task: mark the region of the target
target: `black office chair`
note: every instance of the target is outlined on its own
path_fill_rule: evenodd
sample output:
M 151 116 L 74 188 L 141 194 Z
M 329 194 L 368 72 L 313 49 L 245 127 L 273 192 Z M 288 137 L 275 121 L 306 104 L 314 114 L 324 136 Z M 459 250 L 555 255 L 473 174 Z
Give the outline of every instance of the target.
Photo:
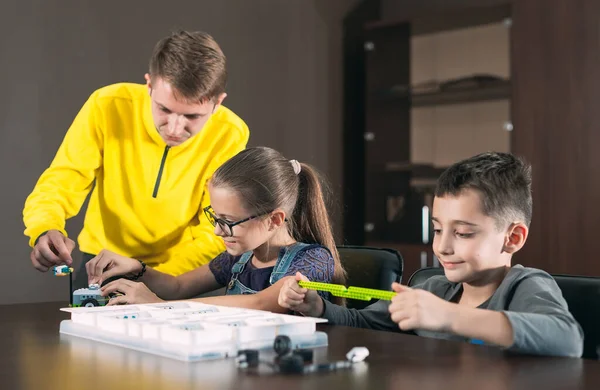
M 419 269 L 412 274 L 409 279 L 407 284 L 409 287 L 413 287 L 424 282 L 428 279 L 433 276 L 440 275 L 444 274 L 443 268 L 439 267 L 427 267 Z
M 584 351 L 582 357 L 589 359 L 600 359 L 600 278 L 596 277 L 592 277 L 568 275 L 558 275 L 551 275 L 557 283 L 568 305 L 569 310 L 581 326 L 584 332 Z M 411 287 L 423 282 L 432 276 L 444 274 L 442 268 L 427 267 L 418 270 L 409 278 L 408 285 Z
M 572 314 L 581 326 L 584 332 L 584 351 L 582 357 L 590 359 L 600 359 L 600 277 L 593 277 L 566 275 L 552 275 L 560 288 Z
M 390 291 L 392 282 L 401 282 L 403 267 L 403 259 L 398 251 L 390 249 L 375 248 L 358 246 L 338 246 L 341 262 L 347 273 L 347 286 L 353 286 L 386 290 Z M 369 302 L 349 299 L 347 302 L 347 307 L 361 309 L 376 301 L 374 300 Z

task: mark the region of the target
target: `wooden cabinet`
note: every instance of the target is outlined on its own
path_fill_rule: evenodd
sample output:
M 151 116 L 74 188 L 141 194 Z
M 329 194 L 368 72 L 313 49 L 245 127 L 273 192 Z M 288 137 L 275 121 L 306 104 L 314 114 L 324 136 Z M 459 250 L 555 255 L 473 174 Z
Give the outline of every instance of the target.
M 362 55 L 364 59 L 364 88 L 363 99 L 364 121 L 363 134 L 364 152 L 361 156 L 364 187 L 355 186 L 353 191 L 362 192 L 363 208 L 357 207 L 348 221 L 361 214 L 362 228 L 361 242 L 369 245 L 389 247 L 400 250 L 405 261 L 405 277 L 422 266 L 437 265 L 430 248 L 433 234 L 430 220 L 436 179 L 447 166 L 459 160 L 487 150 L 509 151 L 510 133 L 506 131 L 506 124 L 510 124 L 510 68 L 509 64 L 510 6 L 466 9 L 450 14 L 435 13 L 393 22 L 377 21 L 364 24 L 362 32 Z
M 515 256 L 515 262 L 544 269 L 549 272 L 600 275 L 600 263 L 595 258 L 593 239 L 595 224 L 600 221 L 600 154 L 593 150 L 600 142 L 600 50 L 599 21 L 600 2 L 593 0 L 513 0 L 458 0 L 450 2 L 433 0 L 375 0 L 362 2 L 345 20 L 344 167 L 344 242 L 392 247 L 401 250 L 408 272 L 421 266 L 421 248 L 428 247 L 424 214 L 431 201 L 436 174 L 450 163 L 486 150 L 509 151 L 526 158 L 533 165 L 534 213 L 529 239 L 523 250 Z M 495 82 L 466 84 L 461 88 L 429 88 L 428 81 L 442 82 L 470 74 L 500 76 Z

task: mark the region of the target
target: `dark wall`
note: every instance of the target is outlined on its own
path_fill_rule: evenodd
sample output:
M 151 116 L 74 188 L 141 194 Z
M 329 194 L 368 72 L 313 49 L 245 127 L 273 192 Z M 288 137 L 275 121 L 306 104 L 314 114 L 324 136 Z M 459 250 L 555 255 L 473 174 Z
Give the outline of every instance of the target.
M 152 48 L 157 40 L 177 28 L 208 31 L 220 43 L 229 60 L 229 97 L 224 102 L 250 124 L 251 144 L 275 147 L 290 158 L 312 163 L 329 176 L 337 192 L 341 185 L 341 104 L 342 18 L 354 1 L 340 0 L 232 0 L 206 1 L 180 0 L 169 2 L 154 0 L 139 1 L 41 0 L 5 0 L 0 3 L 0 68 L 2 91 L 0 95 L 0 244 L 0 303 L 67 300 L 67 280 L 36 272 L 30 264 L 27 240 L 23 235 L 22 206 L 40 174 L 50 163 L 68 127 L 86 98 L 98 87 L 119 81 L 142 82 Z M 83 220 L 78 216 L 67 225 L 70 235 L 76 238 Z
M 439 14 L 462 7 L 483 7 L 510 4 L 513 21 L 511 31 L 511 79 L 512 86 L 511 115 L 514 127 L 511 137 L 511 151 L 526 158 L 533 166 L 534 215 L 529 237 L 524 249 L 515 256 L 514 262 L 544 269 L 552 273 L 566 273 L 600 276 L 600 263 L 597 259 L 597 238 L 595 234 L 600 218 L 600 153 L 596 150 L 600 144 L 600 37 L 600 1 L 595 0 L 381 0 L 381 21 L 400 22 L 435 13 Z
M 526 157 L 533 165 L 534 214 L 529 239 L 523 251 L 517 255 L 517 261 L 557 273 L 600 275 L 600 262 L 597 257 L 598 238 L 596 234 L 600 220 L 600 154 L 597 149 L 600 144 L 600 74 L 600 2 L 593 0 L 529 0 L 515 2 L 513 6 L 512 70 L 514 82 L 512 109 L 514 128 L 512 140 L 512 152 Z

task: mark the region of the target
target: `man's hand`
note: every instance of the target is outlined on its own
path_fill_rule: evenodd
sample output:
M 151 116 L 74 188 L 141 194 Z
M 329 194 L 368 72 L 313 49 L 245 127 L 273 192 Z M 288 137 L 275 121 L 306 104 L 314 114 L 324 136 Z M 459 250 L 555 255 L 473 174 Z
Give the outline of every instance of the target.
M 309 281 L 305 276 L 298 272 L 293 276 L 287 277 L 280 291 L 278 299 L 278 304 L 282 307 L 301 313 L 307 316 L 316 317 L 320 317 L 323 313 L 324 308 L 322 300 L 316 291 L 300 287 L 298 283 L 300 280 Z
M 400 329 L 405 330 L 421 329 L 426 330 L 442 332 L 450 332 L 458 305 L 446 301 L 425 290 L 417 289 L 412 289 L 394 282 L 391 287 L 397 294 L 393 298 L 389 307 L 389 311 L 394 322 L 398 323 Z
M 139 261 L 115 253 L 107 250 L 102 250 L 98 255 L 89 261 L 86 265 L 86 269 L 88 276 L 88 284 L 92 284 L 96 283 L 100 285 L 106 280 L 114 276 L 121 276 L 136 275 L 142 270 L 142 266 Z
M 71 266 L 73 261 L 71 255 L 72 252 L 75 247 L 75 242 L 65 236 L 57 230 L 50 230 L 44 235 L 39 238 L 37 244 L 34 246 L 30 256 L 33 266 L 38 270 L 45 273 L 51 267 L 64 264 Z
M 112 293 L 120 293 L 124 294 L 111 299 L 110 299 L 107 305 L 130 304 L 156 303 L 165 302 L 156 295 L 156 294 L 149 290 L 145 284 L 140 282 L 136 282 L 124 279 L 119 279 L 109 283 L 101 288 L 101 292 L 104 297 Z

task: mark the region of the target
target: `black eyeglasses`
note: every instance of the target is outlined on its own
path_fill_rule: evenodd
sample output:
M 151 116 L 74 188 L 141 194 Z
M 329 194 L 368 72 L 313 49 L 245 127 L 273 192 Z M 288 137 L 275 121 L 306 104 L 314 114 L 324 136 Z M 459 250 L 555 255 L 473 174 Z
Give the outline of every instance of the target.
M 219 225 L 220 228 L 225 236 L 233 237 L 233 227 L 240 224 L 259 217 L 262 215 L 257 215 L 251 216 L 242 220 L 234 222 L 229 222 L 217 217 L 214 213 L 210 205 L 203 209 L 205 215 L 209 221 L 213 226 Z

